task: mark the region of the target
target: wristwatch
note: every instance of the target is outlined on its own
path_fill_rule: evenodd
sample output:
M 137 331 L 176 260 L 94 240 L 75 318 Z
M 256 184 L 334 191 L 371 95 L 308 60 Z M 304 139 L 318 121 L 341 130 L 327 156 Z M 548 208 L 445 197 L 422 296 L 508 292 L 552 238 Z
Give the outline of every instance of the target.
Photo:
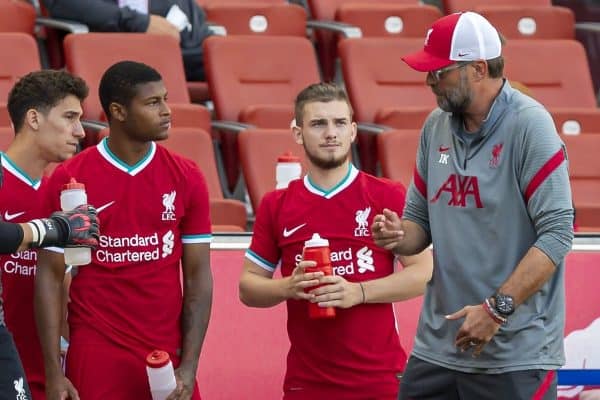
M 514 304 L 514 300 L 512 296 L 501 293 L 496 293 L 493 297 L 495 310 L 503 317 L 507 317 L 514 313 L 515 309 Z

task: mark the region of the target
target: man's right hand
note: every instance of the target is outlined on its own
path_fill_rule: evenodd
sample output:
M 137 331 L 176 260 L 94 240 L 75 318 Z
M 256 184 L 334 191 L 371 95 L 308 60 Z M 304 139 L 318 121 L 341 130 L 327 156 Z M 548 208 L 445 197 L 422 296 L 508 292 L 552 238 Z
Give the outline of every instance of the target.
M 310 301 L 316 295 L 308 293 L 305 293 L 304 289 L 318 285 L 320 277 L 324 276 L 324 272 L 305 272 L 305 267 L 314 267 L 317 263 L 313 261 L 301 261 L 294 269 L 292 273 L 288 278 L 288 298 L 299 300 L 301 299 Z
M 171 23 L 165 18 L 161 16 L 157 15 L 150 15 L 149 24 L 146 33 L 153 34 L 167 35 L 171 36 L 176 39 L 179 44 L 180 41 L 180 34 L 176 26 Z
M 61 375 L 56 378 L 46 380 L 46 394 L 47 400 L 80 400 L 78 393 L 74 386 L 68 378 L 61 374 Z
M 62 211 L 53 213 L 49 219 L 62 227 L 62 232 L 60 235 L 58 244 L 62 247 L 89 247 L 94 248 L 98 245 L 99 235 L 99 224 L 96 211 L 94 207 L 90 205 L 81 205 L 70 211 Z
M 402 226 L 402 221 L 396 212 L 385 208 L 383 214 L 379 214 L 374 217 L 374 221 L 371 227 L 372 236 L 375 244 L 388 250 L 394 251 L 401 243 L 405 236 L 405 233 Z

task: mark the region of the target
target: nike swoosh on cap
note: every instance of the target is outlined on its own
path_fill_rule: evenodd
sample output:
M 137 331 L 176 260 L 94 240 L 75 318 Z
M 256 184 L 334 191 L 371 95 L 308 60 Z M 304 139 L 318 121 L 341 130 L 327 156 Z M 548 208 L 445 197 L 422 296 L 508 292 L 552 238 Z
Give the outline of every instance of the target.
M 96 210 L 98 214 L 105 209 L 109 207 L 115 203 L 115 201 L 111 201 L 111 202 L 104 204 L 104 205 L 97 208 L 96 209 Z
M 289 230 L 288 231 L 286 227 L 285 229 L 284 227 L 283 236 L 287 238 L 300 229 L 306 225 L 306 223 L 301 224 Z
M 9 221 L 20 216 L 24 214 L 26 212 L 19 212 L 12 214 L 11 214 L 7 211 L 5 211 L 4 215 L 4 219 L 7 221 Z

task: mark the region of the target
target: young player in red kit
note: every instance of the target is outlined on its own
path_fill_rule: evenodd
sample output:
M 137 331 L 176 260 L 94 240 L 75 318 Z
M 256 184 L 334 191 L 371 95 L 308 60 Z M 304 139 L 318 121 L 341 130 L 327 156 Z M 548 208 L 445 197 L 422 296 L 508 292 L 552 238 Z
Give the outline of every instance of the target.
M 255 307 L 270 307 L 286 300 L 288 312 L 288 333 L 291 345 L 287 360 L 287 371 L 284 384 L 284 400 L 363 399 L 396 400 L 398 388 L 398 375 L 404 368 L 406 355 L 400 344 L 391 302 L 403 300 L 422 294 L 431 275 L 432 261 L 430 252 L 400 259 L 404 267 L 395 271 L 395 259 L 391 253 L 374 245 L 369 228 L 374 216 L 386 207 L 400 211 L 404 203 L 404 188 L 399 184 L 382 180 L 359 171 L 349 161 L 350 146 L 356 136 L 356 125 L 352 120 L 352 111 L 345 92 L 333 84 L 315 84 L 304 89 L 296 98 L 295 113 L 297 123 L 294 132 L 297 143 L 303 146 L 309 162 L 307 175 L 303 179 L 292 181 L 287 188 L 269 193 L 264 197 L 258 211 L 251 244 L 247 253 L 240 284 L 240 297 L 245 304 Z M 302 261 L 303 243 L 315 233 L 329 241 L 334 276 L 325 276 L 318 272 L 307 273 L 304 269 L 315 264 L 310 261 Z M 323 307 L 336 307 L 336 316 L 330 320 L 310 319 L 308 309 L 309 301 Z M 272 279 L 277 265 L 281 267 L 282 279 Z M 318 284 L 327 284 L 305 293 L 304 289 Z
M 154 349 L 167 351 L 176 369 L 177 387 L 168 399 L 200 399 L 196 380 L 199 355 L 210 315 L 212 291 L 209 251 L 211 237 L 207 187 L 202 174 L 194 163 L 170 152 L 155 142 L 167 138 L 170 122 L 170 110 L 166 103 L 167 91 L 158 72 L 144 64 L 125 61 L 111 66 L 103 75 L 99 89 L 101 103 L 109 119 L 110 135 L 94 147 L 87 149 L 56 169 L 49 182 L 48 202 L 56 208 L 62 186 L 72 178 L 85 185 L 89 203 L 97 205 L 104 227 L 91 264 L 79 267 L 71 283 L 69 312 L 70 344 L 66 362 L 66 377 L 62 374 L 58 360 L 57 282 L 62 280 L 64 259 L 60 253 L 42 251 L 39 257 L 40 271 L 36 280 L 36 315 L 46 363 L 47 393 L 55 398 L 66 395 L 72 399 L 151 400 L 145 367 L 145 356 Z M 179 277 L 183 270 L 183 283 Z
M 81 102 L 87 97 L 88 89 L 84 81 L 66 72 L 46 70 L 30 73 L 19 80 L 11 90 L 8 100 L 8 109 L 17 135 L 1 158 L 3 181 L 0 196 L 0 211 L 4 220 L 8 222 L 24 222 L 47 215 L 48 208 L 44 205 L 47 181 L 43 171 L 50 163 L 64 161 L 75 154 L 79 140 L 85 135 L 79 120 L 82 113 Z M 22 251 L 0 256 L 2 268 L 2 295 L 4 299 L 4 319 L 12 334 L 24 368 L 33 400 L 45 400 L 45 380 L 43 359 L 35 324 L 33 304 L 34 294 L 34 281 L 37 264 L 37 250 L 27 249 Z

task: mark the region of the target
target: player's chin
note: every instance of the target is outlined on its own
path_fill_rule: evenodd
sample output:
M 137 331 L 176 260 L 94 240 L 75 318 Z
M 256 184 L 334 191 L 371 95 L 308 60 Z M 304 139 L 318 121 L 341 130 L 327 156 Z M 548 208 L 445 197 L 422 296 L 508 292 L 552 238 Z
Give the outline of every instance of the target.
M 160 141 L 165 140 L 168 138 L 169 134 L 169 130 L 167 129 L 161 129 L 154 135 L 153 140 L 156 141 Z

